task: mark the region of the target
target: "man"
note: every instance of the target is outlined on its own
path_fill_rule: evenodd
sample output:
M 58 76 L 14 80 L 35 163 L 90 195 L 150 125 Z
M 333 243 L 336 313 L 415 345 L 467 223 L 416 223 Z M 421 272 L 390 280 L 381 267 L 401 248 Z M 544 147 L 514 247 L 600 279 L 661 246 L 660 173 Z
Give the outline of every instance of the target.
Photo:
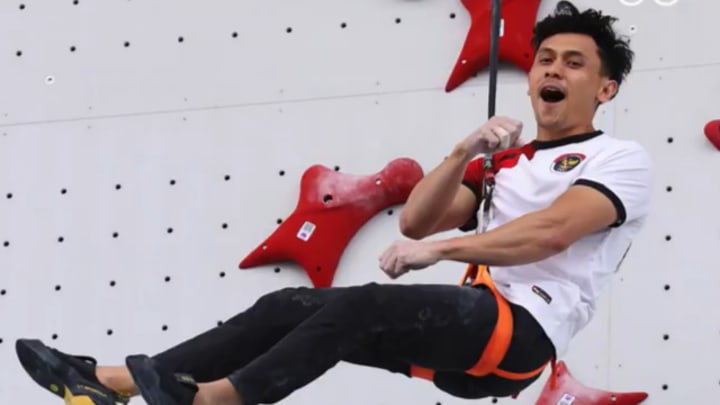
M 554 14 L 537 23 L 535 34 L 536 56 L 528 80 L 529 95 L 537 123 L 537 138 L 525 145 L 519 145 L 520 122 L 497 116 L 456 145 L 451 154 L 416 186 L 401 214 L 400 227 L 409 240 L 396 242 L 380 255 L 380 266 L 391 278 L 447 260 L 490 266 L 491 280 L 483 267 L 470 266 L 469 276 L 478 276 L 470 285 L 381 285 L 374 283 L 354 287 L 321 289 L 289 288 L 270 293 L 225 323 L 153 357 L 129 355 L 124 366 L 97 366 L 93 358 L 68 355 L 34 340 L 20 339 L 16 346 L 20 362 L 34 380 L 72 404 L 108 405 L 140 394 L 149 405 L 244 405 L 279 402 L 342 361 L 429 379 L 437 388 L 462 398 L 514 395 L 535 382 L 546 363 L 565 352 L 572 337 L 592 319 L 600 289 L 606 286 L 647 217 L 651 193 L 651 161 L 637 142 L 618 140 L 593 128 L 592 121 L 598 106 L 611 100 L 631 68 L 633 54 L 611 28 L 615 19 L 590 9 L 581 13 L 568 2 L 560 2 Z M 491 202 L 493 214 L 487 232 L 436 241 L 423 241 L 427 235 L 456 228 L 471 230 L 478 224 L 477 211 L 482 197 L 483 160 L 476 155 L 496 151 L 492 160 L 496 186 Z

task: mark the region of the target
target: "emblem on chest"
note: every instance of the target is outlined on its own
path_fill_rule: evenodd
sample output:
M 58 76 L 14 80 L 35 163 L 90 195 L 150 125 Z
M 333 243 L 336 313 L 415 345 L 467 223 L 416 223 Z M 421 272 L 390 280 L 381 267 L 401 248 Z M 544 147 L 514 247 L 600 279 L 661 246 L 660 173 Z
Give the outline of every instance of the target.
M 586 157 L 584 154 L 578 153 L 568 153 L 557 157 L 552 163 L 551 170 L 555 172 L 568 172 L 572 170 L 578 166 Z

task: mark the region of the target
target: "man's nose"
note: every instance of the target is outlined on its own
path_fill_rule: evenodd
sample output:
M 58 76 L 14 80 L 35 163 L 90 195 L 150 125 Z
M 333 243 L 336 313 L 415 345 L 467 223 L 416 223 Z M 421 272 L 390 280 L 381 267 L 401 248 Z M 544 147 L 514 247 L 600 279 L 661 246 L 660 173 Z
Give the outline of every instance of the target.
M 558 62 L 554 62 L 548 66 L 547 67 L 545 71 L 545 77 L 559 78 L 561 75 L 561 67 Z
M 548 66 L 545 72 L 545 77 L 551 77 L 556 78 L 560 77 L 560 72 L 558 68 L 554 63 L 552 66 Z

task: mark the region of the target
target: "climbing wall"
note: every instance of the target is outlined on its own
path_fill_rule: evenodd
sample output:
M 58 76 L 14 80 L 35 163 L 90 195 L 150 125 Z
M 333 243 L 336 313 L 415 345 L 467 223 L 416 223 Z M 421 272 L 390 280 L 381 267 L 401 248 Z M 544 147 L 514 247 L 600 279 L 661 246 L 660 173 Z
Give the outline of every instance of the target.
M 3 3 L 0 12 L 0 230 L 0 403 L 54 404 L 60 401 L 35 385 L 18 366 L 13 343 L 20 337 L 36 338 L 68 352 L 94 355 L 104 364 L 122 364 L 127 353 L 154 353 L 214 326 L 251 304 L 262 294 L 285 286 L 312 285 L 303 267 L 286 262 L 239 270 L 239 262 L 285 222 L 297 203 L 302 175 L 314 164 L 347 175 L 373 176 L 398 157 L 413 159 L 427 172 L 440 162 L 456 142 L 483 123 L 488 107 L 486 70 L 449 92 L 444 91 L 472 19 L 459 1 L 248 0 L 241 2 L 47 0 Z M 637 57 L 634 73 L 616 101 L 599 110 L 596 126 L 620 137 L 638 140 L 650 151 L 657 165 L 654 215 L 605 296 L 595 321 L 579 335 L 565 359 L 576 379 L 592 387 L 620 391 L 647 391 L 649 405 L 676 404 L 716 405 L 720 398 L 720 319 L 714 315 L 720 304 L 719 246 L 720 154 L 703 136 L 704 124 L 720 117 L 720 45 L 714 40 L 719 5 L 709 1 L 605 0 L 603 9 L 622 18 L 618 26 L 632 38 Z M 379 371 L 342 364 L 287 399 L 290 404 L 461 404 L 467 401 L 447 396 L 425 382 Z M 379 207 L 348 243 L 335 272 L 333 285 L 352 285 L 372 281 L 402 283 L 457 282 L 463 266 L 447 263 L 390 282 L 378 268 L 377 257 L 399 234 L 397 221 L 402 203 Z M 522 69 L 503 64 L 496 111 L 525 121 L 526 138 L 535 131 Z M 535 404 L 547 375 L 516 399 L 482 400 L 473 403 Z M 545 15 L 556 3 L 542 0 L 538 14 Z M 597 6 L 599 2 L 583 1 L 578 6 Z

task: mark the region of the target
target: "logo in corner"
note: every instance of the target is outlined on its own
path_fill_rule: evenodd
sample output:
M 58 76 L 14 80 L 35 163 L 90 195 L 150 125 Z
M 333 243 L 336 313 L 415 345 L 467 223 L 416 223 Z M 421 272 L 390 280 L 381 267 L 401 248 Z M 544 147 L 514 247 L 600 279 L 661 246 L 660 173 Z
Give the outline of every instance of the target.
M 532 289 L 533 293 L 534 293 L 541 297 L 546 303 L 550 304 L 552 300 L 552 297 L 545 291 L 539 287 L 533 284 Z
M 580 164 L 584 160 L 586 156 L 580 153 L 568 153 L 570 154 L 565 154 L 558 157 L 553 161 L 552 170 L 558 172 L 568 172 L 572 170 Z

